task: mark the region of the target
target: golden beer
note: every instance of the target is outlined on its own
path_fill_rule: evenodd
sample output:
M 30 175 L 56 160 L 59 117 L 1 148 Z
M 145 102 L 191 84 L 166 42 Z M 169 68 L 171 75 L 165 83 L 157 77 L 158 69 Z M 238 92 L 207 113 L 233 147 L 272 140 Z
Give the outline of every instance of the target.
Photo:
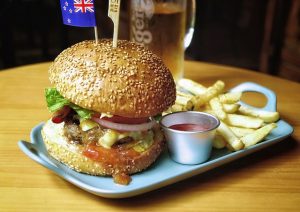
M 170 70 L 173 76 L 176 81 L 183 76 L 184 54 L 185 18 L 186 20 L 185 8 L 176 3 L 170 2 L 159 2 L 154 4 L 149 1 L 139 1 L 135 0 L 135 4 L 131 3 L 130 37 L 131 41 L 136 42 L 145 46 L 161 57 L 166 65 Z

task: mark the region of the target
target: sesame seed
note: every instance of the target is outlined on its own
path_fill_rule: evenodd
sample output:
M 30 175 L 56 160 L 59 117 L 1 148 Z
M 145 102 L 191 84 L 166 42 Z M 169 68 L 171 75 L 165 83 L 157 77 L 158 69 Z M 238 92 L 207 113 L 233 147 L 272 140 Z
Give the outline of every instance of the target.
M 151 52 L 138 45 L 131 42 L 119 40 L 117 49 L 112 48 L 112 40 L 99 40 L 98 46 L 92 41 L 86 41 L 76 44 L 62 52 L 54 61 L 49 70 L 49 75 L 50 81 L 58 90 L 63 96 L 76 104 L 85 108 L 99 112 L 107 111 L 117 115 L 132 117 L 146 117 L 155 115 L 166 109 L 174 103 L 175 99 L 175 85 L 169 71 L 160 59 Z

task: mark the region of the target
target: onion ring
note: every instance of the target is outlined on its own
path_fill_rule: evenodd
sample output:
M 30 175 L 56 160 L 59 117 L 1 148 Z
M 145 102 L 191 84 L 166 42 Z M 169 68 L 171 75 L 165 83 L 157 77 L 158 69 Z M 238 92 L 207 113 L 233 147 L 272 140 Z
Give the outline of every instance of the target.
M 117 123 L 105 120 L 100 118 L 92 117 L 91 119 L 96 122 L 100 124 L 102 126 L 110 129 L 114 129 L 120 131 L 145 131 L 151 129 L 156 123 L 156 121 L 154 120 L 149 121 L 151 122 L 147 122 L 140 124 L 125 124 Z

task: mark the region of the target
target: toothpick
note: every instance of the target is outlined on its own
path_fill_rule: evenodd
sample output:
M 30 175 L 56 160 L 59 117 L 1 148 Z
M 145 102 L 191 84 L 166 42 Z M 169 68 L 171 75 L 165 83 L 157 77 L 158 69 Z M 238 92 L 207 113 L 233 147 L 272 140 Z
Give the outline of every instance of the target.
M 98 35 L 97 26 L 94 27 L 95 38 L 96 46 L 98 43 Z
M 120 8 L 121 0 L 109 0 L 109 4 L 108 15 L 110 17 L 114 24 L 113 41 L 113 47 L 116 48 L 117 46 L 118 35 L 119 21 Z

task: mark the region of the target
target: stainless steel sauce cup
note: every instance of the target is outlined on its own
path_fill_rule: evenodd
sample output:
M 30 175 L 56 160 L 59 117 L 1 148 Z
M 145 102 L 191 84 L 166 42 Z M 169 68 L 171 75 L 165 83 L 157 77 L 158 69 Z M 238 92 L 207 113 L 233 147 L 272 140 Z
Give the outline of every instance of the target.
M 216 117 L 210 114 L 202 112 L 190 111 L 180 112 L 172 113 L 167 115 L 162 118 L 160 123 L 163 129 L 166 139 L 170 156 L 174 161 L 183 164 L 197 164 L 205 162 L 210 156 L 212 148 L 212 139 L 214 138 L 216 129 L 219 126 L 220 122 Z M 186 131 L 174 129 L 169 128 L 175 125 L 179 124 L 193 124 L 203 126 L 205 126 L 205 129 L 196 131 Z

